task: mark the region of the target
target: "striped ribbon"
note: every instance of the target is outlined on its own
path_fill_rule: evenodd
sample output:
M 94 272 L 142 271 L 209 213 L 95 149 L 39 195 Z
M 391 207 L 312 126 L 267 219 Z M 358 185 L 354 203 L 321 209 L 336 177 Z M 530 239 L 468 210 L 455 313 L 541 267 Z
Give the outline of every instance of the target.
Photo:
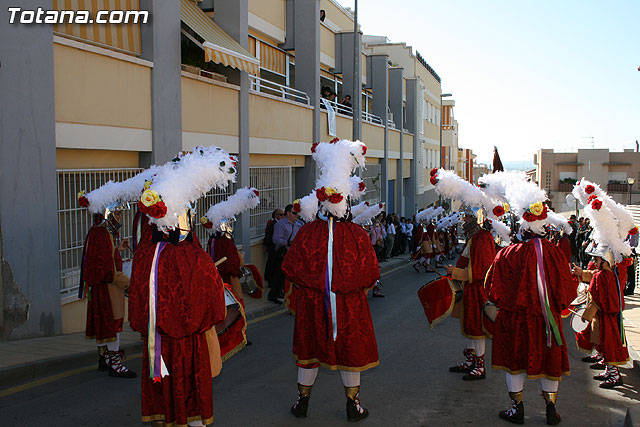
M 332 281 L 333 259 L 334 220 L 334 219 L 331 215 L 328 219 L 329 234 L 328 232 L 328 245 L 327 264 L 325 274 L 325 296 L 324 300 L 325 304 L 325 312 L 327 316 L 327 320 L 331 327 L 333 341 L 335 341 L 337 337 L 337 324 L 336 301 L 336 294 L 331 289 Z
M 621 339 L 623 346 L 627 345 L 626 339 L 626 335 L 624 329 L 624 325 L 622 311 L 623 298 L 623 294 L 620 283 L 619 276 L 619 270 L 617 266 L 613 266 L 613 271 L 615 276 L 619 302 L 619 306 L 620 310 L 617 316 L 618 320 L 618 325 Z
M 160 255 L 167 242 L 157 242 L 149 279 L 149 314 L 148 337 L 148 351 L 150 367 L 150 378 L 155 382 L 159 382 L 161 378 L 162 368 L 163 363 L 161 356 L 161 338 L 156 328 L 157 310 L 157 291 L 158 263 Z
M 533 238 L 534 245 L 537 259 L 537 280 L 538 292 L 542 311 L 545 322 L 546 329 L 547 347 L 551 347 L 552 343 L 552 335 L 559 346 L 563 345 L 562 338 L 557 324 L 550 308 L 548 297 L 548 293 L 544 268 L 542 246 L 539 238 Z

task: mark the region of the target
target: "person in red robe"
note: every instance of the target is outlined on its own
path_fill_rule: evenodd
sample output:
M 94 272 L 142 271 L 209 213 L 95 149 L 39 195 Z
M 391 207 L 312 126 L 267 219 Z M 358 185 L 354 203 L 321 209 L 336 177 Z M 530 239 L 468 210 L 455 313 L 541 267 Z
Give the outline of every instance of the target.
M 312 388 L 320 366 L 333 370 L 340 370 L 346 398 L 347 421 L 360 421 L 370 414 L 360 403 L 360 372 L 379 365 L 377 346 L 366 292 L 372 288 L 380 277 L 379 267 L 370 237 L 363 227 L 350 221 L 349 200 L 354 200 L 364 193 L 365 185 L 359 178 L 351 176 L 357 167 L 364 167 L 367 148 L 362 142 L 335 139 L 329 143 L 315 143 L 311 150 L 321 172 L 314 191 L 299 201 L 300 215 L 308 223 L 299 229 L 282 263 L 282 272 L 285 278 L 296 285 L 296 307 L 293 342 L 293 353 L 298 369 L 298 398 L 290 411 L 297 418 L 306 417 Z
M 573 284 L 565 256 L 555 244 L 527 230 L 523 234 L 523 243 L 513 244 L 503 249 L 498 253 L 486 279 L 486 285 L 489 290 L 489 300 L 497 304 L 498 314 L 495 320 L 492 353 L 492 368 L 506 371 L 507 386 L 512 403 L 511 409 L 499 413 L 500 418 L 520 424 L 524 423 L 524 408 L 522 398 L 525 377 L 532 379 L 539 378 L 546 403 L 547 424 L 560 423 L 560 418 L 555 409 L 559 381 L 563 375 L 569 375 L 569 366 L 566 341 L 563 334 L 561 311 L 569 306 Z
M 232 323 L 225 331 L 218 336 L 222 360 L 225 361 L 251 343 L 247 339 L 246 332 L 247 326 L 242 289 L 239 281 L 241 262 L 240 256 L 229 227 L 229 223 L 225 222 L 223 227 L 224 231 L 217 231 L 211 234 L 207 244 L 207 251 L 215 263 L 226 257 L 226 260 L 217 265 L 218 271 L 226 287 L 233 295 L 233 299 L 237 302 L 240 316 L 237 312 L 231 310 L 226 311 L 228 316 L 236 316 L 237 320 Z
M 454 279 L 462 282 L 464 291 L 462 303 L 463 309 L 460 317 L 462 334 L 467 338 L 467 344 L 463 352 L 466 360 L 458 365 L 449 368 L 450 372 L 456 372 L 465 373 L 462 380 L 469 381 L 485 379 L 486 375 L 484 361 L 486 335 L 482 327 L 482 309 L 487 299 L 484 287 L 484 278 L 495 256 L 495 244 L 492 234 L 478 225 L 476 217 L 473 211 L 467 209 L 463 215 L 463 228 L 467 240 L 455 267 L 451 265 L 445 266 L 446 273 Z
M 585 273 L 592 273 L 592 277 L 588 288 L 589 298 L 583 318 L 591 321 L 591 325 L 589 338 L 594 345 L 598 345 L 599 352 L 602 356 L 602 362 L 605 366 L 605 371 L 601 374 L 594 376 L 594 379 L 601 380 L 600 388 L 610 389 L 623 384 L 618 366 L 626 364 L 629 360 L 629 356 L 627 347 L 622 315 L 624 304 L 623 290 L 616 265 L 612 271 L 611 265 L 614 264 L 613 255 L 602 244 L 587 253 L 594 256 L 595 272 L 582 272 L 584 277 Z M 595 312 L 595 317 L 589 314 Z
M 178 230 L 167 235 L 154 229 L 153 239 L 140 243 L 134 256 L 129 297 L 129 319 L 132 329 L 141 333 L 144 343 L 143 349 L 142 398 L 142 422 L 161 422 L 168 424 L 186 425 L 191 422 L 199 421 L 204 425 L 212 424 L 213 418 L 210 354 L 206 333 L 225 318 L 225 306 L 222 282 L 217 270 L 209 255 L 196 243 L 192 233 L 182 234 L 185 238 L 181 240 Z M 156 365 L 152 377 L 150 369 L 150 358 L 155 359 L 154 353 L 149 352 L 149 296 L 150 274 L 154 276 L 157 295 L 156 299 L 155 320 L 157 335 L 155 342 L 160 371 Z M 168 373 L 164 376 L 163 365 Z
M 87 298 L 86 336 L 89 339 L 95 339 L 98 346 L 99 359 L 98 370 L 107 371 L 109 376 L 125 378 L 136 378 L 136 373 L 125 367 L 122 363 L 119 345 L 119 336 L 123 327 L 125 298 L 124 291 L 130 280 L 122 273 L 123 263 L 120 251 L 125 250 L 128 245 L 127 240 L 119 241 L 119 230 L 122 219 L 122 213 L 119 209 L 108 212 L 106 220 L 101 214 L 94 215 L 94 224 L 89 231 L 85 239 L 81 275 L 81 282 L 79 298 Z

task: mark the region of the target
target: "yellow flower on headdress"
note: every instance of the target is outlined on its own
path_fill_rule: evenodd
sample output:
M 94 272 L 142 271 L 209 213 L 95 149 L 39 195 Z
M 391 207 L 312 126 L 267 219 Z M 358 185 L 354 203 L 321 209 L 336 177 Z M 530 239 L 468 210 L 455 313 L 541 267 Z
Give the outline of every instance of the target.
M 202 216 L 200 219 L 201 224 L 206 224 L 210 221 L 209 220 L 206 216 Z
M 333 188 L 331 187 L 325 187 L 325 192 L 327 196 L 330 196 L 338 192 Z
M 84 196 L 86 195 L 86 191 L 84 190 L 81 191 L 77 193 L 77 198 L 79 199 Z
M 152 183 L 152 181 L 146 180 L 144 184 L 143 190 L 148 190 L 150 187 Z
M 160 201 L 160 197 L 158 193 L 157 192 L 153 190 L 148 189 L 143 192 L 140 201 L 147 207 L 151 206 L 155 204 Z
M 298 204 L 300 203 L 300 199 L 295 199 L 297 200 L 294 200 L 292 204 L 294 204 L 292 205 Z
M 544 206 L 542 202 L 538 201 L 539 202 L 534 203 L 529 206 L 529 211 L 533 214 L 537 216 L 541 215 L 544 210 Z
M 503 203 L 503 207 L 505 211 L 505 213 L 509 212 L 510 210 L 510 205 L 507 203 Z

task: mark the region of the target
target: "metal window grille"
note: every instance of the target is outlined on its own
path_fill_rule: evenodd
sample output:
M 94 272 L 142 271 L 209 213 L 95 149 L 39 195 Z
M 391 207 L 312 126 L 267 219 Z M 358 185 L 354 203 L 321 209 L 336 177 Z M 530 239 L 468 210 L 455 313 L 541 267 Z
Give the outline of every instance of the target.
M 250 185 L 256 188 L 260 193 L 260 205 L 250 211 L 250 233 L 251 239 L 262 238 L 264 235 L 265 225 L 271 217 L 273 211 L 277 208 L 283 208 L 293 200 L 292 167 L 250 167 Z
M 58 225 L 60 272 L 60 291 L 62 297 L 71 296 L 79 287 L 81 261 L 84 242 L 87 233 L 93 222 L 92 217 L 88 210 L 79 206 L 77 200 L 77 193 L 83 190 L 89 192 L 101 186 L 110 180 L 117 181 L 123 181 L 139 173 L 142 169 L 131 168 L 127 169 L 100 169 L 78 170 L 57 170 L 58 208 Z M 131 233 L 132 220 L 135 213 L 135 202 L 133 209 L 123 212 L 123 225 L 120 231 L 122 237 L 129 237 Z
M 367 166 L 365 170 L 360 169 L 360 178 L 364 181 L 366 188 L 365 192 L 359 201 L 367 201 L 371 203 L 378 203 L 381 199 L 381 188 L 382 184 L 381 177 L 381 164 L 373 164 Z

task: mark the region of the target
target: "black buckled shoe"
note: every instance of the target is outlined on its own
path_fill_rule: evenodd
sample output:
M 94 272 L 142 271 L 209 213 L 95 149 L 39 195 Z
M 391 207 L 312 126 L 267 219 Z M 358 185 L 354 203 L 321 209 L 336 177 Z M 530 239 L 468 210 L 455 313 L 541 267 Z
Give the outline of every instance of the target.
M 463 373 L 468 374 L 474 367 L 473 362 L 474 364 L 475 350 L 467 348 L 463 350 L 463 354 L 466 360 L 458 365 L 449 368 L 449 372 L 459 373 Z
M 512 423 L 521 425 L 524 424 L 524 407 L 522 399 L 523 395 L 522 391 L 520 392 L 508 392 L 511 398 L 512 406 L 510 409 L 498 412 L 499 418 Z
M 360 405 L 359 394 L 360 385 L 355 387 L 345 387 L 345 394 L 347 398 L 346 404 L 347 420 L 350 422 L 356 422 L 368 417 L 369 413 L 368 410 Z
M 309 403 L 312 386 L 305 386 L 301 384 L 298 384 L 298 397 L 296 402 L 291 408 L 290 412 L 297 418 L 306 418 L 308 410 Z

